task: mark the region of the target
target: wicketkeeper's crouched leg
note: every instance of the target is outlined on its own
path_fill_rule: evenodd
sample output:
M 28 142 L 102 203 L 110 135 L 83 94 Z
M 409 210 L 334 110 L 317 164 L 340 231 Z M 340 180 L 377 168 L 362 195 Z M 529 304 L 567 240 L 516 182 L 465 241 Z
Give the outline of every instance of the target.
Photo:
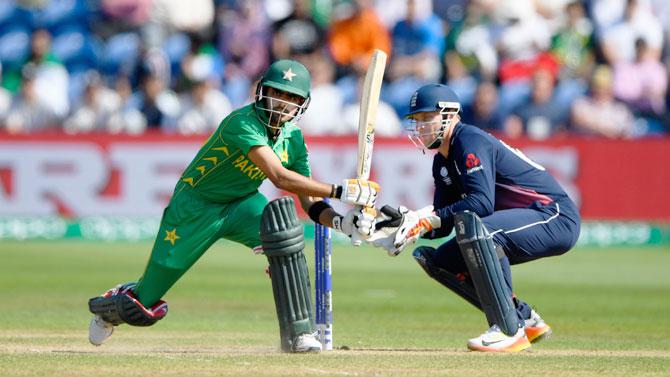
M 304 253 L 303 227 L 297 215 L 292 198 L 285 197 L 269 202 L 262 214 L 260 234 L 264 253 L 268 259 L 270 267 L 270 273 L 280 330 L 281 347 L 284 352 L 297 352 L 320 351 L 321 345 L 314 336 L 315 327 L 312 309 L 311 292 L 308 270 Z

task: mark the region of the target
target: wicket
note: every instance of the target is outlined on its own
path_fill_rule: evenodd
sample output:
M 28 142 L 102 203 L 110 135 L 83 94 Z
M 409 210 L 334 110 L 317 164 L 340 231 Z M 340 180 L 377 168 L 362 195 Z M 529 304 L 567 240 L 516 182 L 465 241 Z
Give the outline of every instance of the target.
M 315 224 L 315 283 L 316 295 L 315 299 L 316 313 L 316 323 L 319 339 L 322 345 L 322 350 L 332 350 L 333 346 L 333 324 L 332 301 L 332 274 L 331 263 L 332 249 L 330 228 L 319 224 Z

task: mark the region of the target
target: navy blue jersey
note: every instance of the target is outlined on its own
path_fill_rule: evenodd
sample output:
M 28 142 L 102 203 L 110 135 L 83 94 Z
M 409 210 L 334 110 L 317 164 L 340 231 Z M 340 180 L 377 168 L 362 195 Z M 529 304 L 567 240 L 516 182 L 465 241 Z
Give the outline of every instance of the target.
M 526 208 L 537 202 L 545 205 L 555 201 L 566 199 L 567 195 L 552 176 L 540 165 L 532 161 L 520 151 L 511 147 L 489 134 L 474 126 L 460 123 L 455 127 L 451 140 L 447 159 L 438 152 L 434 158 L 432 172 L 435 182 L 434 207 L 442 222 L 442 228 L 433 237 L 446 236 L 453 228 L 453 214 L 466 210 L 474 212 L 483 218 L 498 210 L 514 208 Z

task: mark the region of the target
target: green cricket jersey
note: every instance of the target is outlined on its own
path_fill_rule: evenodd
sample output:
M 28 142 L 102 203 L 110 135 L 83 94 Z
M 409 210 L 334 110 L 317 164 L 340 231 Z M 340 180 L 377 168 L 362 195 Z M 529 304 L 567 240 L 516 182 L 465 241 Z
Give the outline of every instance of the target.
M 177 190 L 185 186 L 191 188 L 204 198 L 212 202 L 227 203 L 256 192 L 266 176 L 247 156 L 252 146 L 270 146 L 281 160 L 283 166 L 309 178 L 310 174 L 307 151 L 300 128 L 291 122 L 286 122 L 277 140 L 271 140 L 266 128 L 257 118 L 253 103 L 232 112 L 222 121 L 218 128 L 201 148 L 194 159 L 182 174 Z

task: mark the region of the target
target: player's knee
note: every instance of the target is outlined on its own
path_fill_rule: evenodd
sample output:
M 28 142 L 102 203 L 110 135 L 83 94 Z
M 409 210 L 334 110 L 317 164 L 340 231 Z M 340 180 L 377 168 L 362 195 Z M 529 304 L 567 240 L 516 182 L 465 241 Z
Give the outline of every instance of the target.
M 160 300 L 150 307 L 146 307 L 139 302 L 133 291 L 134 283 L 129 283 L 107 291 L 107 292 L 101 296 L 91 298 L 88 303 L 90 312 L 101 317 L 105 321 L 117 325 L 125 323 L 134 326 L 151 326 L 166 316 L 168 309 L 167 302 Z

